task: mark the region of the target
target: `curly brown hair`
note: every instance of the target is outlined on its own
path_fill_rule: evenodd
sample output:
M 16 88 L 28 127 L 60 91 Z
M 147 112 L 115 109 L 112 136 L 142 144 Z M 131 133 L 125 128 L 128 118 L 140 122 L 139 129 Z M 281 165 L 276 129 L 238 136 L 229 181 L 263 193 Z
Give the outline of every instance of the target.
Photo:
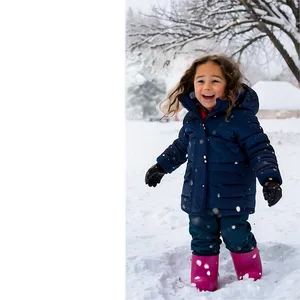
M 194 91 L 194 79 L 196 72 L 198 66 L 207 62 L 211 62 L 219 66 L 224 77 L 226 79 L 225 98 L 229 100 L 231 104 L 228 109 L 226 113 L 226 117 L 229 116 L 237 96 L 243 89 L 243 82 L 242 84 L 243 77 L 238 64 L 232 59 L 223 55 L 205 55 L 195 60 L 190 67 L 186 70 L 184 74 L 181 78 L 179 82 L 175 87 L 159 105 L 159 108 L 165 116 L 174 116 L 174 114 L 180 110 L 179 101 L 182 96 L 187 95 Z

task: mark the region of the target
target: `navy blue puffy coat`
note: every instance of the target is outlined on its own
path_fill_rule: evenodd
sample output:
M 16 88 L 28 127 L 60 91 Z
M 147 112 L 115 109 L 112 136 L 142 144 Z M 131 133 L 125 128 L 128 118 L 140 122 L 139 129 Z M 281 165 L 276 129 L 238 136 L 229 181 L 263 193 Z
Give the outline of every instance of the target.
M 244 90 L 238 97 L 230 116 L 226 119 L 226 110 L 229 106 L 229 101 L 217 99 L 216 106 L 203 121 L 199 110 L 200 104 L 192 93 L 181 98 L 181 103 L 188 111 L 183 121 L 183 126 L 179 132 L 179 136 L 157 159 L 157 163 L 169 174 L 187 161 L 181 198 L 181 208 L 189 214 L 196 215 L 216 214 L 225 215 L 250 214 L 255 211 L 256 177 L 261 185 L 269 178 L 274 178 L 282 184 L 282 180 L 274 151 L 267 136 L 263 131 L 256 116 L 259 107 L 257 94 L 248 86 L 244 84 Z

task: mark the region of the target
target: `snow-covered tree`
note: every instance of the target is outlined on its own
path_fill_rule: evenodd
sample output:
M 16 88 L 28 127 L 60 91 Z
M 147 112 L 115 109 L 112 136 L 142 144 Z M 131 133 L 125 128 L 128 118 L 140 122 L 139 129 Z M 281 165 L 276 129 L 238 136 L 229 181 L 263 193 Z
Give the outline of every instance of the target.
M 165 78 L 162 73 L 154 69 L 151 62 L 151 57 L 146 55 L 146 53 L 138 56 L 127 53 L 126 58 L 125 89 L 126 87 L 126 117 L 133 119 L 147 119 L 147 118 L 160 115 L 156 105 L 165 98 L 167 93 Z
M 275 54 L 279 54 L 279 57 L 300 84 L 300 0 L 294 0 L 179 0 L 173 0 L 169 9 L 152 5 L 152 14 L 141 16 L 140 22 L 131 23 L 126 29 L 128 49 L 132 52 L 136 50 L 143 51 L 147 49 L 160 49 L 165 52 L 172 51 L 176 54 L 192 43 L 194 49 L 197 44 L 209 51 L 220 49 L 238 59 L 253 60 L 256 54 L 256 61 L 259 67 L 261 57 L 273 59 Z M 208 45 L 206 41 L 212 41 Z
M 157 108 L 157 104 L 165 98 L 166 94 L 166 85 L 164 81 L 155 78 L 151 80 L 147 80 L 143 75 L 139 74 L 136 77 L 136 83 L 129 86 L 127 90 L 126 113 L 127 117 L 136 119 L 140 118 L 142 119 L 146 119 L 150 117 L 155 117 L 159 115 Z

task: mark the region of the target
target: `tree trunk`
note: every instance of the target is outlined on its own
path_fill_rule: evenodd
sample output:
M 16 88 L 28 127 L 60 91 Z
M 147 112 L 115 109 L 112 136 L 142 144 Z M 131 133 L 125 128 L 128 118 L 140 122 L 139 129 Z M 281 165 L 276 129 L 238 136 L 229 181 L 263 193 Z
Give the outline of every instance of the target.
M 294 61 L 282 44 L 265 24 L 261 23 L 260 25 L 262 29 L 268 36 L 271 41 L 275 47 L 279 52 L 285 61 L 291 71 L 297 80 L 297 81 L 300 85 L 300 68 L 298 68 Z

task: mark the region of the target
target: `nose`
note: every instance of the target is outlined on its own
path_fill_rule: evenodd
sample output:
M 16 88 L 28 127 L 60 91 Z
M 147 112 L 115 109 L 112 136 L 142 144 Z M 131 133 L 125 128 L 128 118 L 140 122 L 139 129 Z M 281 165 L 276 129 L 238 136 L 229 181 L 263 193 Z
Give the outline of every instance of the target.
M 204 86 L 203 87 L 204 90 L 210 90 L 211 89 L 211 85 L 210 82 L 205 82 Z

